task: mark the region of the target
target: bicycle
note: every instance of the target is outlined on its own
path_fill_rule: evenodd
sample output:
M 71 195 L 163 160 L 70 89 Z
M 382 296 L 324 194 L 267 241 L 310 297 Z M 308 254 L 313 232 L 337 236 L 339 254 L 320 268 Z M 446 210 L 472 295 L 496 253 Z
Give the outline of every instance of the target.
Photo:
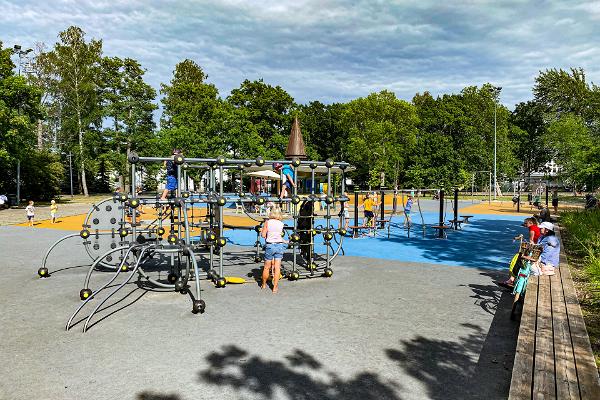
M 530 243 L 523 240 L 523 235 L 519 235 L 512 240 L 520 239 L 519 256 L 516 265 L 519 266 L 517 273 L 515 273 L 515 281 L 512 293 L 514 297 L 511 313 L 511 320 L 515 319 L 517 307 L 520 302 L 521 306 L 526 292 L 529 277 L 531 273 L 531 268 L 533 264 L 533 260 L 537 260 L 540 256 L 542 249 L 540 245 Z

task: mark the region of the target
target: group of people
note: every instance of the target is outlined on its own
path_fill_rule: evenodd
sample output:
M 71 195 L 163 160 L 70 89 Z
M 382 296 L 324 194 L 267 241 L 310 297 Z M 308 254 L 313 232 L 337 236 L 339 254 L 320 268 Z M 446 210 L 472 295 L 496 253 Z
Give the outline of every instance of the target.
M 559 267 L 560 257 L 560 242 L 555 233 L 555 226 L 549 221 L 538 222 L 537 218 L 531 217 L 525 219 L 523 226 L 527 228 L 528 232 L 527 238 L 527 242 L 537 245 L 541 247 L 541 253 L 538 259 L 525 254 L 521 255 L 521 258 L 532 262 L 531 271 L 531 275 L 535 276 L 544 275 L 554 275 L 555 268 Z M 516 277 L 510 275 L 510 278 L 500 284 L 512 288 Z
M 363 227 L 375 228 L 375 216 L 380 206 L 386 207 L 380 203 L 378 199 L 377 192 L 367 193 L 362 203 L 358 208 L 364 210 L 364 218 Z M 408 194 L 406 203 L 402 204 L 404 216 L 403 226 L 408 226 L 409 228 L 412 224 L 411 212 L 413 204 L 413 198 L 412 194 Z
M 36 213 L 34 203 L 34 201 L 29 201 L 25 209 L 26 215 L 28 222 L 28 226 L 34 227 L 35 213 Z M 50 219 L 52 224 L 55 224 L 57 221 L 58 206 L 55 200 L 51 200 L 50 205 Z

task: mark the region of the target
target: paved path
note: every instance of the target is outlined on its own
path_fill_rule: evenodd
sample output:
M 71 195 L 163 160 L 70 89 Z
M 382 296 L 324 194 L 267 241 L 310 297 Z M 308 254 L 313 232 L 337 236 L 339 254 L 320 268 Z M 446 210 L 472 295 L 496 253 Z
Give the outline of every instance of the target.
M 81 246 L 61 247 L 50 258 L 50 270 L 63 269 L 44 281 L 35 277 L 43 251 L 65 231 L 4 227 L 0 229 L 0 253 L 3 259 L 0 286 L 0 336 L 2 340 L 0 399 L 141 399 L 150 400 L 233 399 L 505 399 L 508 394 L 517 326 L 509 320 L 510 297 L 493 284 L 495 271 L 354 257 L 337 258 L 334 277 L 283 283 L 278 296 L 258 289 L 253 283 L 219 289 L 204 284 L 205 315 L 192 315 L 189 297 L 174 293 L 147 292 L 132 284 L 120 295 L 121 301 L 104 313 L 115 311 L 83 335 L 80 324 L 67 333 L 64 329 L 65 320 L 80 303 L 78 295 L 87 268 L 69 268 L 89 263 Z M 106 273 L 96 273 L 93 287 L 107 279 Z M 237 265 L 246 270 L 257 265 L 244 265 L 241 260 Z

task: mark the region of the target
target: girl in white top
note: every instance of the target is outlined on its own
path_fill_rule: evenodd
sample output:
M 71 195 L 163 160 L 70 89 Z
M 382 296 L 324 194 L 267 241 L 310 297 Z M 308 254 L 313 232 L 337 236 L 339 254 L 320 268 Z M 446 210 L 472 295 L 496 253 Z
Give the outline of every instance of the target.
M 34 203 L 33 201 L 29 201 L 29 203 L 25 210 L 26 210 L 26 214 L 28 219 L 28 225 L 32 227 L 34 226 L 34 220 L 35 212 Z
M 266 240 L 265 253 L 265 260 L 263 269 L 261 289 L 266 287 L 266 283 L 271 272 L 273 277 L 273 293 L 277 293 L 278 289 L 278 283 L 280 275 L 281 263 L 282 258 L 287 246 L 287 242 L 283 238 L 283 233 L 284 225 L 282 221 L 283 217 L 280 207 L 275 206 L 270 210 L 269 219 L 265 221 L 261 230 L 261 236 Z

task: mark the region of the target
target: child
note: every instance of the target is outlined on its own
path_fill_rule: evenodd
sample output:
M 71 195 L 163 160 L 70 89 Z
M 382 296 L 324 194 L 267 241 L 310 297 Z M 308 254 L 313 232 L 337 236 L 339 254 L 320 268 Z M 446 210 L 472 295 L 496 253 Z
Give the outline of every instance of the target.
M 289 164 L 284 165 L 280 163 L 275 163 L 274 168 L 275 172 L 280 173 L 282 177 L 282 183 L 280 197 L 281 199 L 288 196 L 288 190 L 290 197 L 293 193 L 292 187 L 296 187 L 295 181 L 295 176 L 293 167 Z
M 555 189 L 552 193 L 552 207 L 553 205 L 555 215 L 559 214 L 558 213 L 558 206 L 559 200 L 558 195 L 558 191 Z
M 404 208 L 405 219 L 403 223 L 403 226 L 407 226 L 410 228 L 412 224 L 412 220 L 410 215 L 413 203 L 413 199 L 412 195 L 408 195 L 408 198 L 406 204 Z
M 173 191 L 177 189 L 178 184 L 177 179 L 177 167 L 172 160 L 164 161 L 164 165 L 167 171 L 166 181 L 166 185 L 164 190 L 160 199 L 163 200 L 167 199 L 168 194 Z M 178 149 L 174 149 L 172 153 L 173 155 L 177 155 L 182 154 L 182 151 Z
M 57 204 L 56 204 L 55 200 L 51 200 L 50 208 L 51 222 L 52 224 L 56 223 L 56 216 L 58 208 Z
M 26 214 L 28 219 L 28 225 L 32 227 L 34 226 L 34 220 L 35 212 L 34 203 L 33 201 L 29 201 L 29 203 L 25 210 L 26 210 Z
M 374 228 L 374 215 L 373 211 L 374 203 L 370 193 L 366 193 L 365 199 L 363 203 L 360 207 L 364 208 L 364 217 L 365 221 L 363 225 L 369 227 L 373 226 Z
M 347 232 L 348 230 L 350 220 L 349 203 L 350 202 L 346 202 L 342 204 L 343 210 L 343 214 L 345 222 L 345 224 L 344 228 Z M 349 198 L 347 192 L 344 192 L 343 195 L 344 197 Z
M 538 241 L 541 234 L 540 230 L 538 226 L 537 221 L 535 218 L 531 217 L 525 219 L 524 226 L 528 228 L 529 238 L 530 243 L 535 245 Z
M 287 242 L 283 238 L 283 233 L 284 225 L 282 221 L 283 217 L 280 207 L 273 207 L 270 212 L 269 219 L 265 221 L 261 230 L 261 236 L 266 240 L 265 253 L 265 260 L 262 275 L 262 280 L 261 289 L 264 289 L 270 273 L 272 273 L 273 279 L 273 285 L 272 289 L 273 293 L 277 293 L 280 274 L 281 262 L 285 251 L 287 247 Z

